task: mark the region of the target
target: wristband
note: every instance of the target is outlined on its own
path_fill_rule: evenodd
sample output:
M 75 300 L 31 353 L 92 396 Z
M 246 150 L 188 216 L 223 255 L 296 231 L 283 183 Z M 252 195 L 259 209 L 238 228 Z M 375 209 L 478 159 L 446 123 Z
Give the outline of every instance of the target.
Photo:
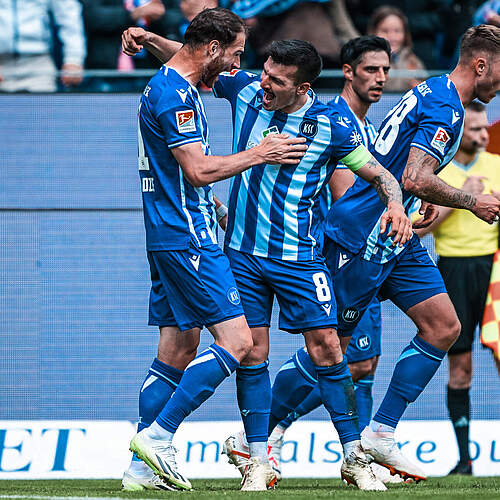
M 223 204 L 221 204 L 216 210 L 216 218 L 218 224 L 228 213 L 228 208 Z

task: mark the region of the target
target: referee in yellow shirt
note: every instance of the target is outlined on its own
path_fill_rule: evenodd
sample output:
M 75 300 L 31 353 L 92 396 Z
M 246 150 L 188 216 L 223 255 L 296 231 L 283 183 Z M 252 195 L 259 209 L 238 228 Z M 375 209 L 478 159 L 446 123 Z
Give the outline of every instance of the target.
M 481 324 L 490 278 L 493 256 L 498 248 L 499 236 L 498 223 L 491 225 L 478 219 L 468 211 L 443 207 L 439 207 L 439 217 L 430 227 L 417 233 L 421 236 L 432 230 L 434 236 L 436 252 L 439 256 L 438 266 L 462 326 L 461 334 L 448 353 L 449 361 L 449 377 L 447 401 L 449 414 L 455 430 L 459 451 L 459 462 L 449 474 L 472 474 L 472 470 L 469 452 L 470 389 L 472 377 L 472 346 L 474 333 L 477 326 Z M 491 154 L 485 151 L 489 141 L 487 116 L 484 105 L 473 101 L 466 109 L 463 137 L 458 151 L 453 161 L 438 176 L 451 186 L 465 190 L 475 194 L 490 193 L 500 198 L 500 155 Z

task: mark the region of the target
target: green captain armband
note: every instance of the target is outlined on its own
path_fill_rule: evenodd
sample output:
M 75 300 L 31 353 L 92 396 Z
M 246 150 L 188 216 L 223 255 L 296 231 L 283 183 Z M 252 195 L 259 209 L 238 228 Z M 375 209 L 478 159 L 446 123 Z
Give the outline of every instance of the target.
M 356 149 L 346 156 L 340 160 L 343 164 L 349 168 L 353 173 L 365 165 L 372 157 L 371 153 L 368 151 L 364 145 L 359 145 Z

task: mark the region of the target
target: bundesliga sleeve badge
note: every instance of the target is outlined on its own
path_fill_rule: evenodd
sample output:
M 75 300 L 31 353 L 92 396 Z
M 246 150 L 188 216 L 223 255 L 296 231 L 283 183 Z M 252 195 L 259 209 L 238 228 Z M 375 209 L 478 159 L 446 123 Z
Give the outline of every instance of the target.
M 450 140 L 450 136 L 442 127 L 438 127 L 430 144 L 443 155 L 445 154 L 445 149 L 446 145 Z
M 176 122 L 177 128 L 179 133 L 187 133 L 196 131 L 195 119 L 193 110 L 187 110 L 183 111 L 176 111 Z

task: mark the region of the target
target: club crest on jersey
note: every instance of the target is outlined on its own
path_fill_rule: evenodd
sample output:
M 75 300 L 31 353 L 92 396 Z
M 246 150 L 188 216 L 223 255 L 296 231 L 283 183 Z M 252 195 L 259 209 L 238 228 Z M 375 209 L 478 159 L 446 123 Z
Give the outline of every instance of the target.
M 362 335 L 356 340 L 356 344 L 359 349 L 363 351 L 369 349 L 371 345 L 371 341 L 370 337 L 366 335 Z
M 442 127 L 438 127 L 430 144 L 444 156 L 446 144 L 450 141 L 450 137 L 446 131 Z
M 306 119 L 304 120 L 303 120 L 300 126 L 300 133 L 306 137 L 312 138 L 317 134 L 318 130 L 318 125 L 316 121 L 310 119 Z
M 196 128 L 194 116 L 194 110 L 186 110 L 184 111 L 176 111 L 176 120 L 177 128 L 179 133 L 185 133 L 192 132 L 196 131 Z
M 276 127 L 278 126 L 272 126 L 262 131 L 262 135 L 264 139 L 268 134 L 279 134 L 279 129 Z
M 352 307 L 347 307 L 349 308 L 344 309 L 342 313 L 342 318 L 345 322 L 350 323 L 357 321 L 360 315 L 360 313 L 356 308 Z
M 232 287 L 228 289 L 227 293 L 227 297 L 230 303 L 234 305 L 239 305 L 240 303 L 240 296 L 238 290 L 234 287 Z

